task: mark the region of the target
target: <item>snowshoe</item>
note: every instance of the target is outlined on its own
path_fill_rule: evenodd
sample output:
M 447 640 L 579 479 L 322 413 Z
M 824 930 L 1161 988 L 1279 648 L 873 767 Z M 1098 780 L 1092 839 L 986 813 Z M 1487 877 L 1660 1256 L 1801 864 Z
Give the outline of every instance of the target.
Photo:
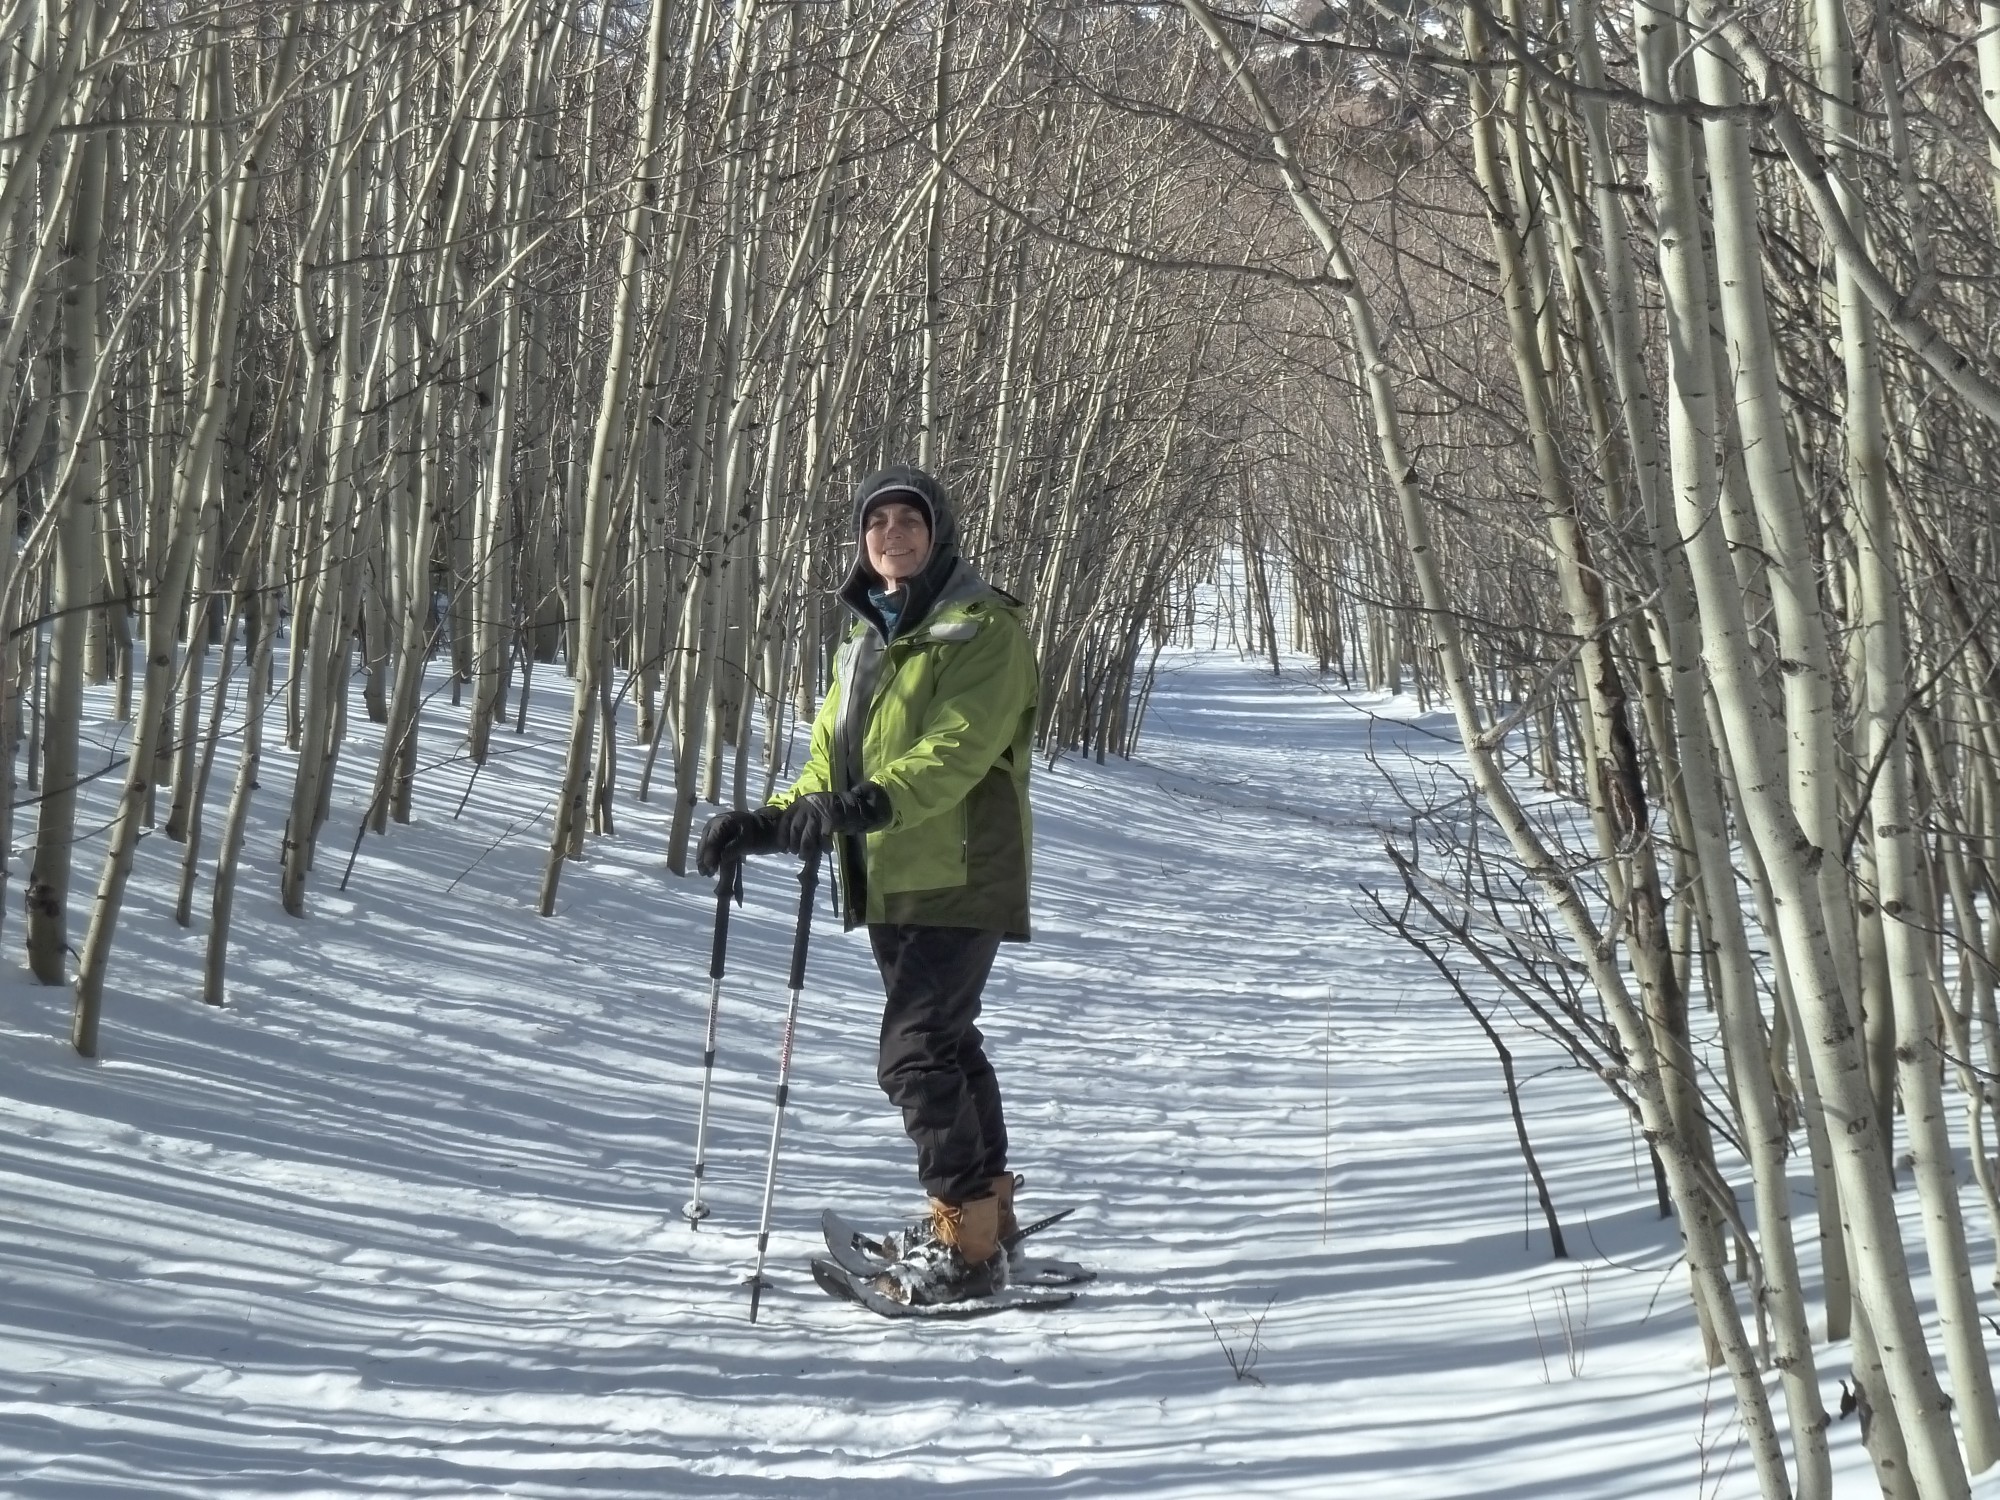
M 819 1257 L 812 1262 L 812 1273 L 817 1284 L 830 1295 L 889 1318 L 922 1318 L 938 1320 L 972 1320 L 1012 1309 L 1041 1310 L 1065 1306 L 1075 1300 L 1076 1293 L 1010 1285 L 984 1297 L 935 1303 L 914 1303 L 895 1300 L 878 1290 L 871 1279 L 854 1275 L 833 1260 Z
M 1048 1287 L 1075 1285 L 1094 1280 L 1096 1273 L 1073 1261 L 1034 1254 L 1027 1243 L 1032 1236 L 1069 1216 L 1075 1208 L 1065 1207 L 1019 1227 L 1011 1238 L 1003 1241 L 1009 1260 L 1008 1280 L 1011 1285 Z M 898 1242 L 895 1235 L 872 1235 L 852 1224 L 830 1208 L 822 1214 L 822 1229 L 830 1257 L 845 1271 L 865 1280 L 881 1273 L 897 1258 L 888 1251 Z

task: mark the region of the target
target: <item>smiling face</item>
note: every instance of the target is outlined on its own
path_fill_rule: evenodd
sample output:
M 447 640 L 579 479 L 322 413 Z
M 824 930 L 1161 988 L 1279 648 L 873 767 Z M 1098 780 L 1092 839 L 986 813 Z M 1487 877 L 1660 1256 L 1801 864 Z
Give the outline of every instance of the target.
M 881 579 L 885 591 L 896 592 L 910 578 L 920 572 L 928 558 L 931 546 L 930 528 L 923 508 L 910 503 L 891 501 L 870 508 L 865 521 L 863 536 L 869 568 Z

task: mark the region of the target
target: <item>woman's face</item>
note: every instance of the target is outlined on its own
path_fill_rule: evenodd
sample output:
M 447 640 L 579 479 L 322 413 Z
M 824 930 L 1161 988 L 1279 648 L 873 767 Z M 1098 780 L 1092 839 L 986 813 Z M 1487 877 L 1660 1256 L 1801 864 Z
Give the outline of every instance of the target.
M 893 592 L 921 570 L 928 558 L 931 542 L 929 527 L 923 510 L 914 504 L 891 501 L 869 510 L 864 527 L 864 542 L 869 566 L 878 576 L 887 590 Z

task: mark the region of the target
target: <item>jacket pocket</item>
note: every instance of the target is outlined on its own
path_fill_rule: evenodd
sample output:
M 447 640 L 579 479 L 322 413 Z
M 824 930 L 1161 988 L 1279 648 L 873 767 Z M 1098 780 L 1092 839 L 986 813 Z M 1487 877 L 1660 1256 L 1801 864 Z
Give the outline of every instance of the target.
M 964 800 L 949 810 L 909 829 L 871 834 L 868 838 L 868 880 L 871 889 L 886 893 L 918 891 L 964 886 L 968 872 L 968 810 Z

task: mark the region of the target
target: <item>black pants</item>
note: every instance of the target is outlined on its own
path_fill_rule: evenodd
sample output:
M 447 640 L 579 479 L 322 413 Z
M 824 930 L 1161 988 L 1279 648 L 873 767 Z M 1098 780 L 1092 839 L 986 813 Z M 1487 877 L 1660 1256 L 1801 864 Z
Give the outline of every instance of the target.
M 901 1109 L 906 1132 L 917 1147 L 920 1182 L 929 1195 L 953 1203 L 985 1193 L 991 1178 L 1006 1170 L 1007 1144 L 999 1089 L 977 1026 L 982 991 L 998 948 L 1000 933 L 966 928 L 871 924 L 868 930 L 887 996 L 880 1041 L 878 1079 L 890 1101 Z

